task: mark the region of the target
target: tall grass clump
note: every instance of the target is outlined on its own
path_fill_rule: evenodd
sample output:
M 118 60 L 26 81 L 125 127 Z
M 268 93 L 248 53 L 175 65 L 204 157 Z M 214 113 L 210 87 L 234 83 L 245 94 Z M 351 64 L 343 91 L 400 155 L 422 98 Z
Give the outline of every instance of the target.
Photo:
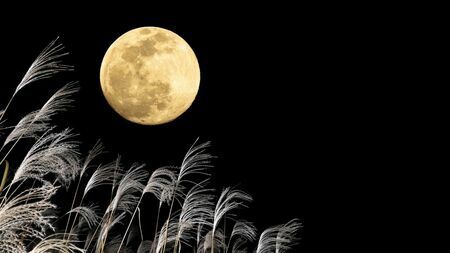
M 38 56 L 27 71 L 0 113 L 0 252 L 11 253 L 48 253 L 52 252 L 73 253 L 81 252 L 104 253 L 134 252 L 143 253 L 179 253 L 184 252 L 239 253 L 250 252 L 263 253 L 274 252 L 279 253 L 288 252 L 296 245 L 301 224 L 297 219 L 266 229 L 258 237 L 255 225 L 239 217 L 239 209 L 247 208 L 253 197 L 242 191 L 229 187 L 216 194 L 208 182 L 212 165 L 208 142 L 202 143 L 197 139 L 187 151 L 179 165 L 163 167 L 151 170 L 144 164 L 124 164 L 119 155 L 115 160 L 105 162 L 105 153 L 102 144 L 98 141 L 85 155 L 80 150 L 80 145 L 73 130 L 69 128 L 61 130 L 52 123 L 53 116 L 69 108 L 78 89 L 77 83 L 69 83 L 56 92 L 39 108 L 23 116 L 16 123 L 10 123 L 8 116 L 13 115 L 12 102 L 17 94 L 28 86 L 61 72 L 72 70 L 70 66 L 62 64 L 61 59 L 66 54 L 58 39 L 51 42 Z M 154 201 L 155 210 L 149 212 L 154 222 L 148 225 L 148 219 L 142 220 L 142 204 L 148 201 Z M 69 194 L 70 206 L 58 205 L 55 194 Z M 30 145 L 23 154 L 16 148 L 23 139 L 29 140 L 20 146 Z M 14 151 L 14 159 L 21 157 L 20 161 L 11 162 L 10 157 Z

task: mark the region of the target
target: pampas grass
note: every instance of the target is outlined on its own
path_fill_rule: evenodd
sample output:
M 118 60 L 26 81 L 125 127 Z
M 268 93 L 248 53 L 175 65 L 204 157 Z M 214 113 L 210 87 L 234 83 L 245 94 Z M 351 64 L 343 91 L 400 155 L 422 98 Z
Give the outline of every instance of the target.
M 79 152 L 80 143 L 76 141 L 77 135 L 69 128 L 58 132 L 50 120 L 55 115 L 69 108 L 78 89 L 76 83 L 70 83 L 52 95 L 42 107 L 24 116 L 13 126 L 4 126 L 8 113 L 12 113 L 10 105 L 16 94 L 30 84 L 50 77 L 59 72 L 71 70 L 70 66 L 62 64 L 63 46 L 56 40 L 49 44 L 32 64 L 3 110 L 0 110 L 0 135 L 3 141 L 0 150 L 0 163 L 3 173 L 0 189 L 0 252 L 11 253 L 45 253 L 50 252 L 73 253 L 117 253 L 121 252 L 156 253 L 179 252 L 244 253 L 255 247 L 257 253 L 284 253 L 292 249 L 297 241 L 297 232 L 302 226 L 297 219 L 264 230 L 254 246 L 257 235 L 255 224 L 238 218 L 238 209 L 247 207 L 252 200 L 251 196 L 240 190 L 228 187 L 217 195 L 209 186 L 208 180 L 213 156 L 208 153 L 210 142 L 200 143 L 198 138 L 187 151 L 179 166 L 165 166 L 152 171 L 143 164 L 134 164 L 129 167 L 121 163 L 120 156 L 112 162 L 104 161 L 104 149 L 99 140 L 85 156 Z M 141 218 L 141 205 L 147 193 L 153 195 L 158 207 L 153 214 L 156 226 L 150 240 L 146 239 L 153 229 L 146 229 L 143 234 Z M 11 168 L 7 160 L 18 142 L 25 138 L 33 141 L 21 161 L 15 161 L 17 168 Z M 70 207 L 67 211 L 53 203 L 55 194 L 71 187 L 75 183 L 75 188 Z M 94 193 L 100 188 L 109 203 L 96 202 Z M 160 215 L 164 222 L 159 226 Z M 224 223 L 231 226 L 227 231 Z M 132 226 L 136 220 L 139 226 Z
M 301 224 L 297 219 L 293 219 L 287 223 L 275 226 L 267 229 L 263 231 L 259 239 L 257 248 L 255 253 L 267 253 L 272 252 L 281 253 L 286 252 L 292 248 L 296 243 L 296 232 L 301 228 Z
M 84 252 L 83 249 L 79 248 L 80 247 L 75 246 L 74 242 L 68 240 L 55 238 L 52 236 L 53 237 L 49 237 L 42 240 L 35 246 L 31 249 L 30 253 L 45 253 L 52 252 L 67 253 L 71 253 Z
M 229 247 L 232 246 L 232 252 L 241 252 L 241 251 L 245 252 L 244 248 L 246 243 L 251 242 L 253 242 L 256 238 L 257 230 L 255 226 L 250 222 L 241 220 L 235 222 L 231 235 L 230 234 L 229 239 L 225 252 L 229 252 Z M 231 246 L 231 243 L 234 238 L 233 244 Z
M 5 236 L 12 237 L 19 240 L 22 237 L 31 237 L 41 239 L 43 239 L 47 230 L 55 230 L 51 222 L 54 217 L 45 213 L 48 209 L 57 207 L 54 204 L 50 203 L 50 199 L 57 191 L 58 188 L 49 183 L 45 183 L 41 186 L 26 189 L 14 196 L 10 197 L 0 205 L 0 237 Z
M 49 174 L 53 174 L 62 185 L 68 186 L 79 172 L 79 158 L 77 148 L 79 144 L 71 139 L 75 136 L 70 129 L 63 130 L 65 131 L 55 133 L 47 132 L 32 146 L 15 172 L 12 182 L 13 184 L 26 179 L 43 180 L 44 177 Z
M 92 206 L 79 206 L 74 208 L 70 210 L 67 214 L 75 213 L 80 215 L 84 220 L 89 228 L 92 228 L 100 222 L 98 221 L 102 218 L 97 214 L 97 211 L 98 207 L 94 206 L 90 205 Z
M 63 64 L 62 65 L 61 58 L 69 53 L 64 52 L 64 46 L 60 43 L 58 38 L 56 38 L 43 50 L 33 62 L 25 74 L 20 82 L 17 86 L 6 106 L 5 109 L 0 110 L 0 123 L 1 123 L 6 111 L 7 111 L 12 101 L 18 92 L 28 85 L 37 81 L 50 78 L 54 75 L 60 72 L 73 70 L 72 66 Z
M 251 196 L 239 190 L 232 190 L 229 188 L 225 188 L 222 192 L 218 200 L 214 211 L 213 224 L 211 234 L 212 239 L 211 240 L 212 244 L 211 248 L 211 252 L 214 253 L 215 247 L 214 245 L 215 241 L 215 235 L 219 225 L 224 216 L 228 213 L 240 207 L 246 207 L 245 203 L 252 200 Z

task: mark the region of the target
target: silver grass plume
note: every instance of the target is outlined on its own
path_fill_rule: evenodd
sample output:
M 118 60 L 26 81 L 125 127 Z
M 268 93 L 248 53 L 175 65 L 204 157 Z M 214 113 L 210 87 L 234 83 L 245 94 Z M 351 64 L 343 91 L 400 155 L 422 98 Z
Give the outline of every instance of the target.
M 82 218 L 83 219 L 76 219 L 75 218 L 74 223 L 68 233 L 64 234 L 63 236 L 67 237 L 66 239 L 78 240 L 79 239 L 78 237 L 79 235 L 83 235 L 88 236 L 92 231 L 93 233 L 93 228 L 90 228 L 86 220 Z M 84 239 L 86 240 L 90 239 L 88 238 Z M 101 220 L 101 217 L 98 219 Z M 97 223 L 98 224 L 99 220 Z
M 92 163 L 94 159 L 102 153 L 103 147 L 100 142 L 101 141 L 97 141 L 95 145 L 93 147 L 88 153 L 80 169 L 80 175 L 77 183 L 76 188 L 71 206 L 70 208 L 73 209 L 75 205 L 75 202 L 77 198 L 80 185 L 81 181 L 86 170 L 92 167 Z M 72 212 L 69 212 L 69 214 L 64 232 L 66 232 L 69 227 Z M 74 227 L 79 213 L 77 211 L 71 228 L 70 227 L 71 232 Z M 83 197 L 80 201 L 80 205 L 82 204 L 85 195 L 83 193 Z M 89 226 L 89 221 L 88 224 Z
M 164 249 L 165 249 L 166 245 L 171 245 L 175 242 L 177 233 L 178 231 L 178 226 L 177 224 L 178 220 L 177 218 L 176 211 L 174 217 L 168 218 L 163 225 L 158 235 L 157 236 L 157 240 L 156 253 L 163 253 Z
M 56 175 L 59 182 L 67 187 L 74 178 L 79 172 L 79 159 L 77 150 L 78 144 L 70 139 L 74 136 L 69 128 L 58 133 L 46 133 L 34 144 L 28 152 L 14 175 L 12 182 L 13 183 L 29 178 L 43 181 L 43 176 L 50 174 Z
M 203 229 L 204 227 L 203 223 L 199 223 L 197 226 L 197 230 L 196 245 L 198 249 L 199 247 L 203 237 L 202 236 Z
M 248 252 L 246 247 L 245 246 L 247 242 L 247 241 L 241 238 L 238 238 L 233 244 L 231 252 L 234 253 L 244 253 Z
M 148 175 L 146 171 L 142 169 L 146 165 L 142 164 L 143 165 L 133 164 L 129 172 L 126 173 L 121 180 L 117 188 L 116 193 L 114 197 L 108 207 L 106 211 L 108 214 L 109 212 L 113 213 L 117 210 L 123 211 L 131 214 L 134 206 L 138 203 L 139 197 L 133 194 L 138 192 L 142 192 L 144 188 L 142 181 L 146 179 Z
M 120 163 L 121 157 L 119 154 L 116 160 L 116 165 L 115 167 L 114 174 L 112 182 L 112 188 L 111 186 L 112 193 L 116 187 L 120 181 L 120 180 L 123 176 L 124 175 L 124 171 L 122 171 L 121 165 Z
M 136 207 L 141 197 L 136 196 L 135 193 L 142 192 L 144 188 L 142 181 L 146 180 L 148 173 L 142 169 L 145 165 L 133 164 L 129 171 L 123 176 L 118 185 L 115 195 L 110 203 L 107 208 L 105 214 L 108 214 L 108 218 L 102 223 L 99 237 L 97 243 L 96 252 L 103 251 L 106 244 L 106 240 L 109 232 L 112 226 L 118 222 L 122 220 L 127 213 L 132 214 L 134 209 L 132 207 Z M 115 214 L 118 210 L 121 212 L 116 218 Z M 119 218 L 119 221 L 116 220 Z
M 152 174 L 148 180 L 137 203 L 137 207 L 133 213 L 129 224 L 125 232 L 125 234 L 118 248 L 118 252 L 120 250 L 124 242 L 128 232 L 132 223 L 137 210 L 139 210 L 139 205 L 145 193 L 153 193 L 159 201 L 159 205 L 157 219 L 156 217 L 158 223 L 161 205 L 165 202 L 170 203 L 175 193 L 176 187 L 175 188 L 176 177 L 175 173 L 171 170 L 174 168 L 169 166 L 156 169 Z M 140 213 L 138 217 L 140 218 Z M 157 230 L 157 224 L 156 227 Z
M 275 226 L 268 228 L 261 233 L 258 243 L 256 251 L 256 253 L 270 253 L 275 252 L 276 246 L 276 241 L 277 235 L 280 229 L 281 225 L 277 225 L 279 226 Z
M 93 228 L 94 226 L 98 224 L 98 223 L 101 218 L 97 213 L 98 209 L 96 206 L 78 206 L 67 212 L 67 214 L 71 213 L 75 213 L 81 216 L 85 221 L 89 228 Z
M 62 64 L 60 58 L 68 54 L 64 52 L 64 48 L 62 44 L 58 42 L 58 38 L 56 38 L 41 52 L 31 65 L 18 85 L 2 113 L 0 113 L 0 124 L 7 109 L 17 93 L 23 88 L 31 83 L 52 77 L 56 73 L 64 71 L 69 71 L 73 69 L 71 66 Z
M 198 138 L 193 144 L 186 154 L 183 160 L 179 171 L 177 183 L 179 185 L 187 175 L 199 174 L 209 176 L 209 173 L 206 172 L 206 169 L 213 167 L 210 163 L 210 159 L 214 157 L 206 152 L 206 149 L 210 146 L 210 142 L 206 142 L 198 145 L 197 146 Z
M 74 253 L 78 252 L 82 253 L 86 252 L 84 250 L 74 245 L 74 242 L 67 240 L 63 239 L 55 238 L 55 236 L 51 236 L 51 237 L 46 238 L 41 241 L 35 245 L 31 251 L 28 252 L 31 253 L 47 253 L 51 252 L 66 253 Z
M 240 220 L 242 221 L 238 221 L 234 224 L 230 239 L 236 236 L 237 236 L 251 242 L 255 240 L 256 238 L 256 227 L 250 222 Z
M 72 70 L 72 66 L 62 64 L 60 60 L 62 56 L 69 54 L 64 52 L 64 46 L 60 43 L 58 41 L 59 38 L 56 38 L 41 52 L 31 65 L 27 71 L 19 84 L 16 89 L 14 95 L 20 90 L 29 84 L 36 81 L 46 79 L 51 77 L 55 74 L 62 71 L 67 71 Z
M 296 239 L 295 235 L 301 226 L 297 219 L 294 219 L 285 224 L 280 225 L 269 228 L 262 232 L 259 239 L 257 248 L 255 253 L 266 253 L 273 252 L 280 253 L 288 251 L 295 243 Z
M 42 121 L 34 121 L 38 112 L 39 111 L 33 111 L 22 118 L 14 127 L 14 128 L 6 138 L 3 145 L 4 146 L 21 138 L 37 138 L 38 134 L 48 129 L 50 126 L 46 120 Z
M 246 202 L 252 201 L 252 197 L 246 193 L 242 191 L 238 190 L 233 190 L 228 187 L 223 190 L 218 200 L 214 211 L 212 231 L 211 236 L 214 238 L 217 229 L 222 219 L 226 214 L 235 209 L 242 207 L 246 207 Z M 213 253 L 215 248 L 213 244 L 211 251 Z M 214 240 L 211 241 L 214 243 Z M 233 216 L 228 216 L 231 217 Z
M 122 213 L 113 218 L 110 222 L 104 223 L 103 223 L 97 240 L 95 252 L 100 253 L 98 252 L 102 252 L 102 251 L 106 245 L 106 241 L 110 230 L 117 224 L 121 224 L 123 219 L 125 218 L 126 214 L 127 213 L 123 212 Z
M 2 253 L 25 253 L 26 249 L 23 240 L 17 238 L 17 235 L 9 231 L 3 231 L 1 232 L 0 233 L 0 248 L 2 251 Z
M 82 177 L 86 171 L 87 170 L 92 167 L 92 164 L 93 160 L 103 153 L 103 146 L 99 139 L 94 145 L 90 151 L 89 150 L 88 154 L 84 160 L 84 162 L 82 166 L 81 165 L 80 177 Z
M 233 238 L 236 238 L 233 243 L 232 246 L 232 251 L 233 253 L 238 252 L 246 252 L 246 249 L 244 249 L 245 243 L 249 242 L 253 242 L 256 238 L 256 228 L 252 223 L 245 221 L 236 221 L 236 223 L 234 224 L 232 232 L 230 236 L 228 245 L 227 246 L 226 251 L 228 251 L 231 242 Z
M 109 164 L 105 166 L 99 166 L 90 179 L 85 188 L 84 192 L 83 197 L 93 188 L 101 185 L 107 185 L 111 184 L 111 194 L 114 192 L 118 183 L 124 174 L 120 162 L 120 156 L 118 156 L 115 162 Z M 123 213 L 118 216 L 114 218 L 113 216 L 114 214 L 107 210 L 102 217 L 101 224 L 98 225 L 94 231 L 89 233 L 84 246 L 85 249 L 89 249 L 89 247 L 94 239 L 96 239 L 96 252 L 102 250 L 105 246 L 103 240 L 107 237 L 103 238 L 102 235 L 107 236 L 111 226 L 117 218 L 121 217 L 119 221 L 125 217 L 125 213 Z M 99 235 L 97 237 L 97 232 L 100 227 Z M 111 203 L 112 201 L 113 195 L 111 195 Z
M 182 185 L 183 182 L 190 183 L 194 182 L 185 179 L 186 176 L 193 175 L 209 175 L 206 171 L 207 169 L 212 167 L 210 163 L 210 159 L 214 157 L 207 153 L 206 154 L 206 149 L 211 143 L 207 142 L 197 145 L 198 137 L 188 151 L 183 159 L 174 187 L 174 191 L 175 193 L 171 201 L 168 217 L 170 218 L 172 213 L 173 204 L 175 199 L 179 200 L 177 197 L 183 198 Z M 168 241 L 168 237 L 169 229 L 165 228 L 163 239 L 164 242 L 163 251 L 165 251 L 166 241 Z M 166 222 L 164 226 L 169 226 L 169 222 Z
M 192 188 L 186 195 L 185 199 L 180 211 L 177 224 L 178 225 L 177 232 L 175 238 L 174 252 L 176 252 L 176 248 L 182 246 L 178 243 L 183 242 L 187 243 L 191 240 L 196 240 L 196 232 L 194 229 L 196 225 L 201 224 L 207 226 L 212 226 L 213 204 L 213 196 L 210 194 L 211 190 L 207 189 L 202 189 L 204 183 L 200 183 Z
M 41 185 L 43 186 L 26 189 L 22 191 L 18 194 L 0 203 L 0 240 L 0 249 L 4 246 L 2 243 L 5 235 L 10 237 L 5 241 L 26 238 L 34 238 L 43 239 L 45 233 L 48 229 L 53 230 L 53 227 L 51 223 L 53 216 L 45 214 L 47 210 L 54 208 L 56 206 L 50 203 L 50 199 L 56 192 L 58 188 L 48 183 Z
M 164 203 L 170 204 L 175 191 L 176 174 L 173 172 L 172 167 L 163 167 L 157 169 L 153 172 L 146 185 L 144 189 L 144 193 L 152 193 L 159 201 L 159 208 Z
M 53 95 L 39 110 L 30 113 L 21 119 L 8 136 L 4 142 L 3 146 L 9 143 L 17 140 L 21 138 L 37 137 L 37 134 L 46 130 L 49 128 L 49 122 L 52 116 L 59 112 L 64 110 L 69 107 L 73 100 L 71 96 L 79 90 L 75 83 L 69 83 L 55 93 Z
M 122 175 L 122 170 L 120 166 L 120 158 L 117 158 L 117 160 L 113 162 L 103 165 L 98 166 L 98 167 L 91 176 L 84 189 L 83 196 L 84 196 L 90 191 L 94 188 L 101 186 L 107 185 L 111 185 L 119 179 Z
M 297 242 L 297 233 L 299 229 L 300 231 L 301 226 L 300 221 L 299 223 L 298 219 L 293 219 L 281 227 L 277 234 L 276 241 L 276 253 L 283 253 L 291 249 Z
M 212 231 L 210 231 L 203 237 L 199 247 L 198 246 L 197 252 L 199 253 L 212 252 L 212 248 L 219 249 L 224 248 L 226 247 L 225 242 L 226 237 L 222 230 L 221 229 L 217 229 L 214 236 L 214 240 L 213 241 Z

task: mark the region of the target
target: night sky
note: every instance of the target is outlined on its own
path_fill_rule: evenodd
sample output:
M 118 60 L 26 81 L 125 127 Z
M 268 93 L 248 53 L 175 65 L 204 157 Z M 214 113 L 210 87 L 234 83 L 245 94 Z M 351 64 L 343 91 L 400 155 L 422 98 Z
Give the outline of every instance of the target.
M 0 42 L 2 50 L 2 80 L 0 87 L 0 108 L 4 106 L 28 67 L 40 51 L 52 40 L 59 36 L 71 56 L 65 57 L 65 63 L 75 65 L 74 73 L 62 74 L 51 80 L 34 84 L 22 90 L 10 108 L 19 117 L 23 113 L 39 108 L 55 91 L 69 81 L 78 81 L 81 89 L 71 110 L 55 117 L 55 123 L 62 127 L 72 127 L 78 134 L 84 152 L 100 138 L 108 152 L 105 159 L 112 159 L 119 153 L 128 165 L 135 161 L 147 163 L 149 172 L 161 165 L 178 165 L 189 147 L 198 136 L 201 141 L 212 141 L 211 153 L 216 156 L 211 186 L 219 190 L 227 186 L 234 186 L 251 194 L 255 198 L 248 210 L 242 212 L 243 217 L 255 222 L 260 232 L 266 227 L 286 222 L 294 218 L 305 219 L 308 190 L 305 186 L 308 172 L 317 169 L 317 151 L 320 147 L 317 110 L 317 91 L 321 89 L 314 81 L 312 51 L 307 45 L 314 44 L 312 29 L 301 15 L 292 10 L 274 19 L 273 13 L 280 10 L 276 9 L 271 12 L 228 7 L 219 12 L 222 7 L 212 8 L 208 11 L 176 12 L 137 5 L 138 11 L 124 11 L 120 8 L 105 13 L 86 8 L 72 10 L 72 6 L 65 6 L 59 11 L 1 17 L 3 38 Z M 124 120 L 108 105 L 101 91 L 99 79 L 100 65 L 105 52 L 113 41 L 128 30 L 143 26 L 157 26 L 171 30 L 186 40 L 195 52 L 200 64 L 201 78 L 199 94 L 190 109 L 173 122 L 157 126 L 142 126 Z M 152 216 L 155 209 L 144 209 L 144 216 Z M 20 157 L 20 150 L 26 148 L 25 142 L 15 156 Z M 304 247 L 304 231 L 303 238 L 300 248 Z

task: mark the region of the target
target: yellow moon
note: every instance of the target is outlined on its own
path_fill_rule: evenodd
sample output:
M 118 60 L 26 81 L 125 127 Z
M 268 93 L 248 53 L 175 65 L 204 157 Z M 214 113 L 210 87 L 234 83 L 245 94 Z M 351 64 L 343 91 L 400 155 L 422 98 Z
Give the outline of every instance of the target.
M 147 125 L 155 125 L 167 123 L 175 119 L 185 112 L 192 104 L 198 92 L 200 81 L 200 71 L 198 62 L 194 52 L 185 40 L 176 34 L 166 29 L 155 27 L 143 27 L 129 31 L 118 38 L 108 49 L 101 64 L 100 77 L 101 87 L 106 100 L 115 111 L 124 118 L 132 122 Z

